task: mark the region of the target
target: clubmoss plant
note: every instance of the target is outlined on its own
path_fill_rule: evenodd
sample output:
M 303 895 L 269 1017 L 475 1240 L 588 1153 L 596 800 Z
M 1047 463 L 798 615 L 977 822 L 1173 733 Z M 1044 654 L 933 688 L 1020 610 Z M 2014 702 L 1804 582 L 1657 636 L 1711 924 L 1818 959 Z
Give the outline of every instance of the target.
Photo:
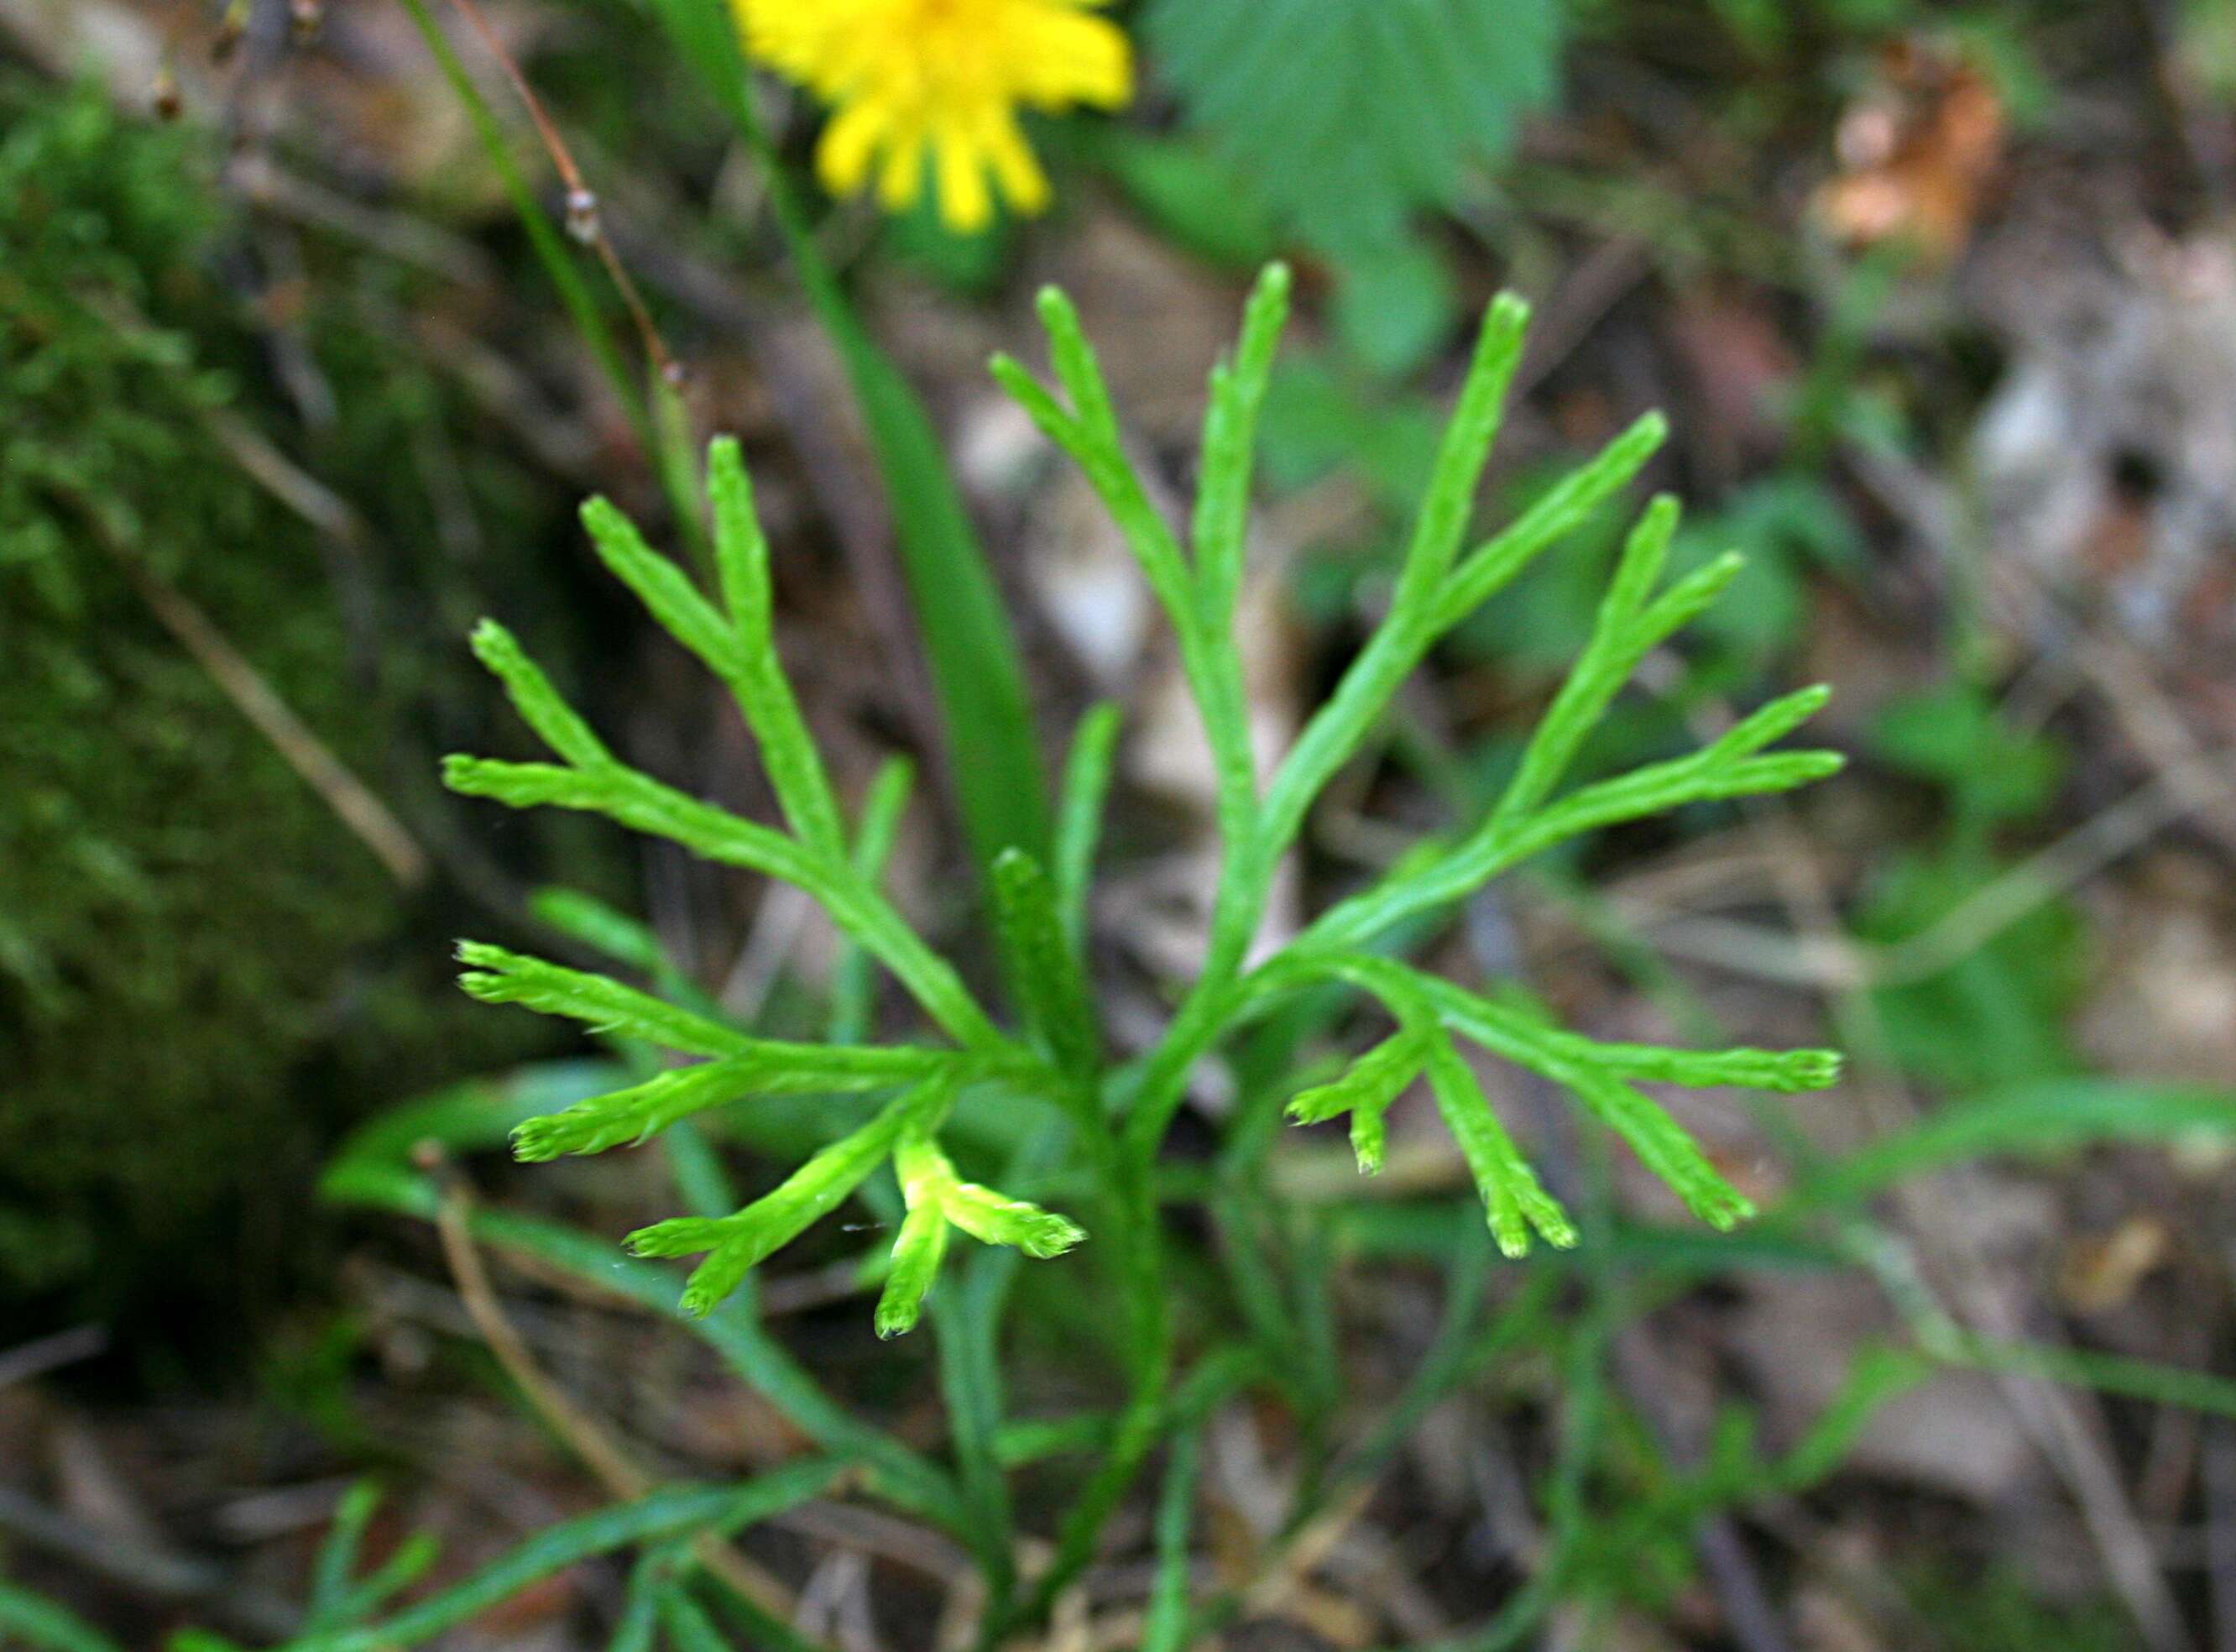
M 1842 759 L 1828 751 L 1764 753 L 1825 702 L 1821 687 L 1775 700 L 1696 753 L 1564 793 L 1560 786 L 1585 739 L 1644 656 L 1713 602 L 1739 567 L 1726 556 L 1656 593 L 1679 507 L 1658 497 L 1629 533 L 1592 635 L 1495 807 L 1457 841 L 1425 844 L 1378 881 L 1323 913 L 1271 958 L 1245 964 L 1275 867 L 1319 795 L 1436 642 L 1629 480 L 1664 438 L 1664 421 L 1649 413 L 1503 532 L 1462 556 L 1470 510 L 1524 338 L 1527 306 L 1508 295 L 1491 305 L 1384 622 L 1261 793 L 1254 777 L 1233 619 L 1241 579 L 1255 426 L 1288 306 L 1289 276 L 1275 265 L 1254 290 L 1236 356 L 1213 369 L 1190 556 L 1126 457 L 1115 410 L 1071 305 L 1053 289 L 1040 300 L 1065 402 L 1008 357 L 992 366 L 1040 428 L 1078 461 L 1120 527 L 1173 627 L 1215 762 L 1224 862 L 1205 966 L 1161 1042 L 1139 1063 L 1108 1070 L 1079 946 L 1084 887 L 1111 751 L 1111 722 L 1102 716 L 1073 763 L 1056 876 L 1017 848 L 998 862 L 994 905 L 1024 1003 L 1023 1030 L 1006 1032 L 865 873 L 773 644 L 768 554 L 737 444 L 718 439 L 708 454 L 720 605 L 602 498 L 582 515 L 601 557 L 661 623 L 727 684 L 759 742 L 785 821 L 781 828 L 745 819 L 658 782 L 618 760 L 501 626 L 485 621 L 474 646 L 559 764 L 452 758 L 445 777 L 455 790 L 509 804 L 584 809 L 806 890 L 850 939 L 899 979 L 944 1043 L 862 1047 L 761 1040 L 613 980 L 469 943 L 467 991 L 634 1037 L 694 1059 L 641 1084 L 521 1125 L 516 1155 L 529 1162 L 642 1142 L 679 1119 L 759 1094 L 886 1090 L 895 1099 L 767 1196 L 725 1219 L 667 1221 L 629 1236 L 640 1256 L 704 1255 L 684 1298 L 700 1313 L 892 1158 L 910 1211 L 878 1324 L 889 1334 L 914 1324 L 951 1225 L 982 1241 L 1054 1256 L 1082 1235 L 1069 1221 L 958 1180 L 937 1146 L 940 1122 L 963 1086 L 998 1083 L 1064 1108 L 1141 1170 L 1155 1155 L 1194 1063 L 1280 995 L 1334 980 L 1379 1001 L 1400 1029 L 1335 1081 L 1298 1095 L 1291 1115 L 1305 1124 L 1348 1115 L 1362 1171 L 1380 1168 L 1384 1110 L 1423 1073 L 1475 1177 L 1501 1250 L 1520 1257 L 1536 1234 L 1563 1247 L 1576 1235 L 1484 1098 L 1457 1046 L 1468 1042 L 1562 1086 L 1617 1135 L 1706 1221 L 1727 1229 L 1751 1208 L 1638 1082 L 1802 1091 L 1831 1084 L 1840 1065 L 1832 1051 L 1690 1050 L 1598 1042 L 1369 950 L 1400 920 L 1451 905 L 1527 858 L 1590 831 L 1700 801 L 1784 791 L 1835 773 Z
M 641 773 L 617 757 L 500 625 L 484 622 L 473 644 L 556 761 L 448 760 L 451 787 L 508 805 L 586 810 L 811 894 L 857 951 L 830 1042 L 760 1038 L 670 996 L 477 944 L 464 947 L 466 990 L 670 1050 L 680 1063 L 646 1081 L 520 1125 L 514 1149 L 530 1162 L 635 1144 L 709 1109 L 778 1093 L 864 1096 L 876 1109 L 762 1197 L 730 1214 L 667 1220 L 628 1236 L 638 1257 L 699 1257 L 681 1297 L 687 1313 L 711 1313 L 758 1266 L 892 1165 L 901 1214 L 875 1326 L 886 1336 L 910 1330 L 934 1294 L 952 1233 L 1045 1260 L 1092 1236 L 1123 1293 L 1133 1397 L 1059 1537 L 1056 1560 L 1008 1622 L 1032 1616 L 1091 1556 L 1096 1533 L 1170 1418 L 1175 1342 L 1160 1246 L 1155 1168 L 1194 1066 L 1294 994 L 1342 986 L 1386 1010 L 1397 1031 L 1289 1104 L 1300 1124 L 1347 1116 L 1361 1171 L 1379 1169 L 1389 1105 L 1422 1076 L 1473 1175 L 1500 1251 L 1575 1244 L 1578 1233 L 1487 1101 L 1462 1050 L 1470 1044 L 1559 1085 L 1626 1143 L 1705 1222 L 1730 1228 L 1751 1207 L 1641 1083 L 1810 1090 L 1834 1082 L 1839 1059 L 1828 1050 L 1688 1050 L 1598 1041 L 1561 1028 L 1520 994 L 1473 991 L 1410 964 L 1387 945 L 1529 857 L 1596 830 L 1699 802 L 1786 791 L 1837 771 L 1832 752 L 1767 750 L 1825 703 L 1821 688 L 1780 697 L 1693 754 L 1587 784 L 1564 785 L 1586 740 L 1643 657 L 1709 606 L 1739 570 L 1728 556 L 1666 586 L 1661 580 L 1678 506 L 1657 497 L 1628 534 L 1589 640 L 1489 813 L 1450 839 L 1424 843 L 1264 958 L 1251 955 L 1276 872 L 1324 787 L 1354 755 L 1437 642 L 1628 484 L 1664 438 L 1664 421 L 1647 414 L 1501 531 L 1468 549 L 1473 503 L 1524 340 L 1527 306 L 1509 295 L 1490 305 L 1383 621 L 1261 788 L 1252 755 L 1236 626 L 1257 423 L 1289 306 L 1290 276 L 1276 265 L 1256 285 L 1235 352 L 1213 370 L 1196 502 L 1186 537 L 1161 514 L 1129 460 L 1103 374 L 1066 298 L 1042 294 L 1056 385 L 1002 357 L 992 371 L 1097 489 L 1168 619 L 1214 761 L 1223 862 L 1204 964 L 1156 1044 L 1131 1061 L 1109 1058 L 1082 950 L 1086 895 L 1118 731 L 1115 711 L 1100 707 L 1081 724 L 1063 780 L 1049 864 L 1016 846 L 994 862 L 988 896 L 1017 1023 L 1006 1027 L 892 904 L 878 878 L 906 786 L 890 773 L 850 823 L 773 648 L 769 556 L 737 444 L 716 440 L 707 459 L 717 589 L 711 596 L 602 499 L 582 512 L 597 554 L 659 622 L 727 686 L 758 741 L 782 820 L 746 819 Z M 950 1113 L 973 1090 L 1043 1106 L 1097 1207 L 1083 1223 L 963 1177 L 941 1144 Z M 863 960 L 891 972 L 922 1016 L 920 1042 L 860 1043 Z

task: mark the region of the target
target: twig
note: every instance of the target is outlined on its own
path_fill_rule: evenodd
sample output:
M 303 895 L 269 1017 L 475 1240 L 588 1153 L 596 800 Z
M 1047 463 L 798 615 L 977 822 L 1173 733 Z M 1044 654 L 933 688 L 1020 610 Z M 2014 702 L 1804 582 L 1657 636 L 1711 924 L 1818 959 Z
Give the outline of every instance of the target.
M 0 1389 L 33 1379 L 62 1367 L 99 1356 L 107 1350 L 110 1339 L 107 1326 L 90 1323 L 25 1343 L 0 1354 Z
M 2078 1399 L 2039 1379 L 2001 1373 L 1997 1383 L 2023 1428 L 2071 1492 L 2112 1583 L 2153 1652 L 2183 1652 L 2191 1645 L 2178 1608 L 2101 1442 Z M 2004 1338 L 2020 1333 L 2007 1300 L 1990 1283 L 1989 1266 L 1949 1204 L 1946 1189 L 1931 1182 L 1898 1184 L 1894 1195 L 1906 1220 L 1949 1271 L 1963 1306 L 1961 1321 L 1936 1306 L 1932 1311 L 1970 1329 Z M 1901 1085 L 1876 1001 L 1864 991 L 1825 988 L 1825 1006 L 1854 1062 L 1854 1085 L 1865 1113 L 1882 1130 L 1908 1122 L 1916 1113 Z M 1751 824 L 1779 878 L 1781 898 L 1795 928 L 1822 944 L 1841 939 L 1832 892 L 1805 837 L 1794 826 L 1790 808 L 1773 800 L 1751 810 Z
M 437 1227 L 445 1260 L 468 1313 L 481 1338 L 533 1408 L 616 1500 L 631 1501 L 654 1490 L 656 1482 L 608 1433 L 601 1424 L 543 1374 L 497 1298 L 470 1230 L 473 1192 L 463 1176 L 453 1173 L 447 1177 L 437 1215 Z M 791 1590 L 779 1579 L 730 1544 L 704 1534 L 693 1545 L 698 1563 L 741 1596 L 775 1616 L 789 1619 L 797 1604 Z
M 770 1524 L 900 1564 L 937 1581 L 945 1582 L 969 1570 L 970 1557 L 962 1547 L 937 1532 L 870 1509 L 823 1500 L 811 1500 L 774 1517 Z
M 1716 919 L 1690 919 L 1653 927 L 1656 944 L 1668 952 L 1772 979 L 1841 992 L 1912 983 L 1944 971 L 2049 901 L 2071 891 L 2171 826 L 2236 798 L 2236 753 L 2221 753 L 2164 768 L 2150 781 L 2003 873 L 1919 933 L 1891 944 L 1872 944 L 1832 931 L 1792 935 Z
M 354 556 L 363 552 L 369 533 L 364 520 L 351 503 L 295 464 L 260 433 L 247 419 L 224 407 L 205 411 L 201 420 L 213 438 L 250 478 L 298 517 Z
M 309 728 L 199 606 L 117 541 L 96 512 L 82 500 L 72 500 L 95 541 L 113 560 L 155 615 L 286 762 L 381 862 L 399 885 L 413 890 L 426 882 L 429 859 L 411 833 L 356 774 Z
M 295 223 L 357 240 L 391 260 L 470 288 L 489 289 L 502 282 L 501 267 L 477 245 L 434 224 L 395 210 L 374 207 L 344 193 L 289 171 L 263 150 L 234 156 L 226 177 L 247 202 Z
M 522 102 L 565 188 L 565 222 L 570 236 L 595 253 L 628 309 L 649 363 L 663 382 L 677 383 L 681 370 L 668 348 L 637 286 L 605 230 L 598 195 L 591 188 L 560 131 L 523 71 L 473 0 L 450 0 L 453 7 L 467 20 Z
M 2212 833 L 2226 850 L 2236 853 L 2236 819 L 2213 806 L 2226 801 L 2232 781 L 2228 768 L 2201 751 L 2183 715 L 2133 648 L 2099 635 L 2085 638 L 2075 650 L 2080 671 L 2104 696 L 2114 717 L 2138 752 L 2193 802 L 2198 826 Z

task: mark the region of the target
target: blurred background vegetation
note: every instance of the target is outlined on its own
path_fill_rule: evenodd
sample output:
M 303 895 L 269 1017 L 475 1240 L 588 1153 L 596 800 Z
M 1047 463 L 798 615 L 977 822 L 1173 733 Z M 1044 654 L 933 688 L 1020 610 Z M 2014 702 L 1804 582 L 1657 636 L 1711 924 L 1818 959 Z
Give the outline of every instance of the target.
M 1115 1025 L 1154 1029 L 1185 974 L 1209 879 L 1209 793 L 1128 559 L 1092 505 L 984 377 L 996 348 L 1024 352 L 1032 293 L 1058 280 L 1078 297 L 1145 454 L 1179 490 L 1205 372 L 1250 273 L 1275 253 L 1299 266 L 1306 318 L 1275 378 L 1263 446 L 1268 487 L 1247 598 L 1253 710 L 1269 734 L 1292 729 L 1377 611 L 1473 318 L 1501 286 L 1538 307 L 1488 520 L 1652 405 L 1678 435 L 1649 475 L 1690 501 L 1680 569 L 1736 545 L 1750 558 L 1726 605 L 1622 703 L 1589 764 L 1664 756 L 1782 687 L 1835 683 L 1830 739 L 1858 760 L 1791 809 L 1703 813 L 1598 840 L 1471 907 L 1451 968 L 1522 977 L 1603 1037 L 1841 1043 L 1856 1075 L 1829 1096 L 1698 1109 L 1687 1121 L 1766 1204 L 1797 1189 L 1845 1188 L 1812 1228 L 1797 1218 L 1713 1244 L 1667 1221 L 1650 1188 L 1613 1185 L 1651 1283 L 1618 1335 L 1588 1312 L 1522 1319 L 1498 1361 L 1419 1424 L 1325 1569 L 1279 1591 L 1233 1645 L 1428 1642 L 1496 1607 L 1547 1542 L 1534 1513 L 1582 1368 L 1610 1419 L 1581 1471 L 1643 1514 L 1585 1547 L 1548 1647 L 2236 1649 L 2236 8 L 2224 0 L 1938 6 L 1920 0 L 1145 0 L 1114 9 L 1140 55 L 1126 111 L 1041 122 L 1031 135 L 1056 181 L 1047 215 L 958 237 L 930 209 L 812 199 L 814 242 L 929 405 L 1025 639 L 1032 692 L 1050 732 L 1096 694 L 1129 708 L 1097 956 Z M 589 346 L 409 14 L 388 1 L 0 0 L 0 1570 L 81 1601 L 134 1645 L 201 1612 L 257 1634 L 350 1474 L 378 1467 L 463 1567 L 489 1533 L 529 1529 L 588 1494 L 511 1403 L 431 1241 L 316 1200 L 344 1136 L 399 1102 L 566 1085 L 586 1051 L 450 986 L 447 944 L 461 930 L 562 949 L 585 929 L 536 892 L 551 884 L 639 912 L 679 963 L 727 1009 L 781 1028 L 829 984 L 832 939 L 788 898 L 580 824 L 491 813 L 444 798 L 438 755 L 522 740 L 470 665 L 464 632 L 498 613 L 635 760 L 763 812 L 741 731 L 597 577 L 572 521 L 582 493 L 611 494 L 674 543 L 646 430 Z M 790 275 L 764 177 L 721 110 L 635 0 L 515 0 L 485 8 L 597 192 L 599 226 L 679 365 L 674 396 L 694 430 L 745 438 L 779 555 L 786 657 L 857 794 L 883 754 L 924 763 L 937 806 L 912 816 L 897 865 L 910 905 L 981 972 L 945 742 L 919 649 L 891 514 L 840 365 Z M 1548 562 L 1437 659 L 1295 869 L 1298 900 L 1483 805 L 1584 635 L 1621 523 Z M 1332 1143 L 1287 1142 L 1259 1214 L 1361 1397 L 1387 1400 L 1483 1277 L 1468 1260 L 1463 1172 L 1399 1116 L 1390 1182 L 1371 1195 L 1331 1179 Z M 781 1458 L 783 1428 L 694 1359 L 529 1269 L 502 1281 L 538 1354 L 668 1461 L 728 1467 Z M 845 1234 L 764 1290 L 785 1336 L 834 1388 L 936 1438 L 921 1371 L 870 1344 Z M 1779 1453 L 1808 1439 L 1861 1349 L 2025 1346 L 1909 1391 L 1806 1481 L 1738 1472 L 1724 1494 L 1688 1504 L 1686 1483 L 1737 1418 Z M 1242 1407 L 1216 1429 L 1208 1491 L 1238 1567 L 1298 1443 Z M 1027 1414 L 1092 1390 L 1090 1308 L 1047 1287 L 1012 1399 Z M 908 1566 L 859 1540 L 823 1589 L 834 1645 L 921 1645 L 885 1571 Z M 645 1192 L 624 1166 L 518 1183 L 471 1161 L 492 1196 L 620 1229 Z M 598 1645 L 609 1582 L 593 1575 L 492 1622 L 476 1644 Z M 453 32 L 556 221 L 564 188 L 474 35 Z M 771 82 L 765 114 L 804 181 L 819 115 Z M 579 263 L 626 350 L 634 322 L 602 271 Z M 1198 1260 L 1200 1332 L 1222 1289 L 1212 1247 Z M 812 1530 L 772 1557 L 826 1578 Z

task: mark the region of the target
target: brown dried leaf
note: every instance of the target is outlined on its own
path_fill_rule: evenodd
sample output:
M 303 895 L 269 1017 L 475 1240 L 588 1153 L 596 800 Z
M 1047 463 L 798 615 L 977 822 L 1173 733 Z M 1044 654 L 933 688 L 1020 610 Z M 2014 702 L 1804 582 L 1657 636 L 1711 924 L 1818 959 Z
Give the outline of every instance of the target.
M 1937 262 L 1947 262 L 1961 252 L 1970 236 L 1985 189 L 2002 160 L 2006 122 L 2002 101 L 1984 75 L 1945 42 L 1910 36 L 1895 42 L 1882 54 L 1877 82 L 1846 111 L 1834 139 L 1842 171 L 1820 189 L 1813 203 L 1816 214 L 1839 240 L 1858 247 L 1906 240 Z

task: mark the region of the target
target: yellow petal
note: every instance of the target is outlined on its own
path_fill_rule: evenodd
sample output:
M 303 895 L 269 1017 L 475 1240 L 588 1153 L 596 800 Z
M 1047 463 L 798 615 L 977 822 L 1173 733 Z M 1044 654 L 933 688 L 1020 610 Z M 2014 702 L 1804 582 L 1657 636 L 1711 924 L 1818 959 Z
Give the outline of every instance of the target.
M 863 186 L 878 148 L 885 137 L 890 124 L 883 109 L 871 101 L 861 100 L 847 106 L 827 124 L 817 150 L 818 172 L 827 189 L 835 195 L 850 194 Z
M 983 230 L 992 218 L 991 200 L 983 161 L 975 142 L 959 124 L 950 122 L 937 134 L 937 152 L 939 210 L 945 224 L 959 234 L 972 234 Z
M 922 131 L 912 128 L 889 134 L 879 181 L 879 199 L 887 210 L 897 212 L 906 209 L 918 197 L 924 181 L 924 141 Z
M 1050 198 L 1048 181 L 1014 120 L 1005 110 L 992 115 L 981 138 L 983 150 L 993 168 L 1003 195 L 1015 211 L 1031 215 L 1045 209 Z
M 1107 19 L 1069 11 L 1050 11 L 1029 31 L 1030 40 L 1021 39 L 1013 72 L 1017 99 L 1043 109 L 1056 109 L 1078 102 L 1105 109 L 1121 107 L 1132 95 L 1131 49 L 1125 33 Z
M 1099 11 L 1105 0 L 728 0 L 753 57 L 816 94 L 835 109 L 818 150 L 818 172 L 834 194 L 855 190 L 871 181 L 887 210 L 905 209 L 930 188 L 943 220 L 960 232 L 976 231 L 991 220 L 996 194 L 1023 213 L 1041 210 L 1049 200 L 1049 182 L 1016 123 L 1016 110 L 1120 106 L 1133 94 L 1133 65 L 1128 36 Z

